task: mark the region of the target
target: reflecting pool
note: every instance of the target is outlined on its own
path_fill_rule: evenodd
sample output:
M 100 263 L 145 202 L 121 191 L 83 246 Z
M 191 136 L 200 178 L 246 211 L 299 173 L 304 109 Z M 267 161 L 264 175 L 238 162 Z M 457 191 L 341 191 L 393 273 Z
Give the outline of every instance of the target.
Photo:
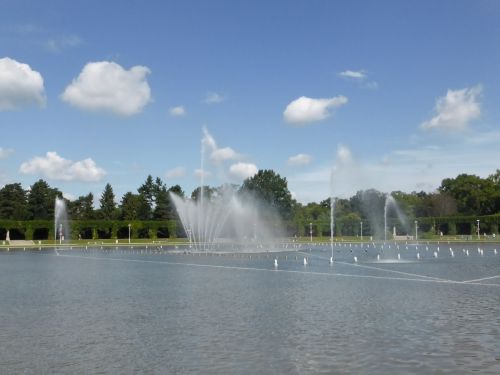
M 381 374 L 390 373 L 500 373 L 500 255 L 495 254 L 495 245 L 467 243 L 459 244 L 336 244 L 312 244 L 250 252 L 190 253 L 189 248 L 131 247 L 52 249 L 0 252 L 0 373 L 194 373 L 229 374 L 284 373 L 288 374 L 335 373 Z

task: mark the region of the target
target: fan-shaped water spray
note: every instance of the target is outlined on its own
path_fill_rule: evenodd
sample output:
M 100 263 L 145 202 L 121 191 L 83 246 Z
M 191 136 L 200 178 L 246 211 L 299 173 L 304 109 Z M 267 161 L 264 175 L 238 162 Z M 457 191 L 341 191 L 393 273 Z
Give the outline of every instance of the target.
M 392 207 L 397 215 L 398 219 L 403 227 L 408 230 L 408 221 L 406 217 L 400 209 L 396 201 L 392 195 L 391 194 L 387 194 L 386 196 L 384 208 L 384 241 L 387 241 L 387 234 L 388 232 L 387 221 L 389 209 Z
M 279 222 L 279 218 L 272 214 L 271 209 L 261 210 L 265 206 L 256 199 L 247 195 L 243 198 L 239 196 L 233 185 L 226 184 L 216 189 L 207 189 L 204 184 L 206 169 L 206 161 L 214 162 L 218 175 L 224 177 L 224 168 L 220 161 L 214 161 L 213 153 L 219 150 L 213 138 L 204 127 L 201 145 L 201 166 L 199 194 L 192 199 L 180 197 L 174 194 L 170 194 L 191 247 L 198 251 L 214 251 L 222 247 L 226 251 L 234 251 L 243 248 L 248 251 L 252 248 L 262 247 L 263 242 L 268 242 L 281 235 L 281 226 Z M 262 218 L 262 211 L 266 211 L 266 218 Z M 212 156 L 206 159 L 205 155 Z

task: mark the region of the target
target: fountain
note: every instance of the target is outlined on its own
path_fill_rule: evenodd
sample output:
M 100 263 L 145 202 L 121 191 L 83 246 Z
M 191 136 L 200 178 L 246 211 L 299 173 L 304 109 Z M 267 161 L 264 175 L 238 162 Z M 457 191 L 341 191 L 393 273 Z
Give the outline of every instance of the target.
M 335 205 L 336 201 L 333 196 L 330 199 L 330 240 L 331 254 L 330 263 L 333 263 L 333 244 L 334 226 L 334 222 L 335 218 L 334 214 L 335 210 Z
M 55 201 L 54 216 L 54 239 L 56 244 L 58 238 L 61 245 L 63 241 L 70 238 L 70 227 L 68 219 L 66 205 L 64 199 L 56 197 Z
M 225 195 L 214 200 L 203 197 L 204 192 L 200 191 L 200 196 L 197 200 L 189 199 L 184 199 L 172 193 L 171 198 L 176 208 L 180 219 L 189 240 L 190 246 L 194 246 L 198 250 L 211 250 L 216 239 L 220 237 L 221 231 L 234 207 L 235 202 L 233 201 L 234 197 Z
M 266 225 L 270 222 L 276 223 L 279 219 L 267 208 L 256 199 L 250 196 L 241 197 L 233 185 L 225 184 L 215 189 L 208 189 L 204 183 L 206 169 L 205 160 L 214 161 L 217 168 L 219 175 L 223 175 L 222 162 L 213 160 L 213 154 L 219 150 L 213 138 L 204 127 L 201 145 L 201 162 L 200 187 L 197 196 L 190 199 L 177 196 L 176 194 L 169 193 L 189 241 L 189 246 L 197 251 L 202 251 L 206 252 L 221 249 L 225 251 L 233 251 L 244 248 L 262 248 L 262 243 L 279 236 L 280 226 Z M 262 218 L 265 210 L 266 220 Z
M 392 207 L 396 213 L 397 216 L 401 224 L 406 228 L 408 227 L 408 222 L 405 216 L 401 211 L 398 206 L 397 203 L 394 198 L 391 194 L 387 194 L 386 196 L 384 208 L 384 241 L 387 241 L 387 234 L 388 230 L 387 225 L 387 220 L 389 209 L 390 208 Z M 393 230 L 394 236 L 396 231 L 394 226 Z

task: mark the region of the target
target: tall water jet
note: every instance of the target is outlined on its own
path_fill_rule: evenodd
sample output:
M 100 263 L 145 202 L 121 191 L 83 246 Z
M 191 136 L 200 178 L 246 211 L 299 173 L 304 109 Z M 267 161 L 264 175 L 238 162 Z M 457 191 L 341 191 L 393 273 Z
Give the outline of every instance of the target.
M 55 200 L 54 217 L 54 239 L 57 244 L 58 239 L 60 244 L 65 240 L 70 239 L 70 228 L 65 201 L 57 196 Z
M 387 241 L 387 229 L 388 231 L 387 224 L 387 215 L 389 206 L 394 200 L 392 196 L 393 195 L 387 194 L 386 197 L 384 208 L 384 241 Z
M 334 225 L 335 215 L 334 217 L 335 209 L 335 205 L 336 201 L 334 197 L 332 196 L 331 195 L 330 202 L 330 238 L 331 254 L 331 258 L 333 261 L 333 241 L 334 229 Z

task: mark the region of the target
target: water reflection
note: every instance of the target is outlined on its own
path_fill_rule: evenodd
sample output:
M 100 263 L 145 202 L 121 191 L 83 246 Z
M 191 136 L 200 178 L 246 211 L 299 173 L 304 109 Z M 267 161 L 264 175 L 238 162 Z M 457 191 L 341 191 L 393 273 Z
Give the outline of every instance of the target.
M 95 373 L 99 372 L 218 373 L 450 373 L 465 372 L 498 373 L 500 369 L 500 288 L 500 261 L 488 247 L 483 257 L 476 253 L 468 257 L 458 250 L 455 257 L 424 258 L 435 249 L 423 250 L 424 260 L 415 261 L 415 248 L 402 251 L 402 261 L 376 262 L 380 249 L 344 248 L 334 250 L 335 264 L 329 265 L 330 249 L 319 245 L 308 251 L 267 254 L 209 256 L 166 252 L 131 252 L 126 250 L 74 249 L 57 256 L 51 251 L 0 254 L 0 341 L 0 369 L 5 373 Z M 474 284 L 460 282 L 486 277 L 491 278 Z M 275 256 L 279 257 L 279 269 L 274 271 L 273 262 Z M 357 265 L 352 262 L 353 253 L 360 257 Z M 306 268 L 302 263 L 305 255 L 310 261 Z M 450 279 L 459 283 L 442 282 Z

